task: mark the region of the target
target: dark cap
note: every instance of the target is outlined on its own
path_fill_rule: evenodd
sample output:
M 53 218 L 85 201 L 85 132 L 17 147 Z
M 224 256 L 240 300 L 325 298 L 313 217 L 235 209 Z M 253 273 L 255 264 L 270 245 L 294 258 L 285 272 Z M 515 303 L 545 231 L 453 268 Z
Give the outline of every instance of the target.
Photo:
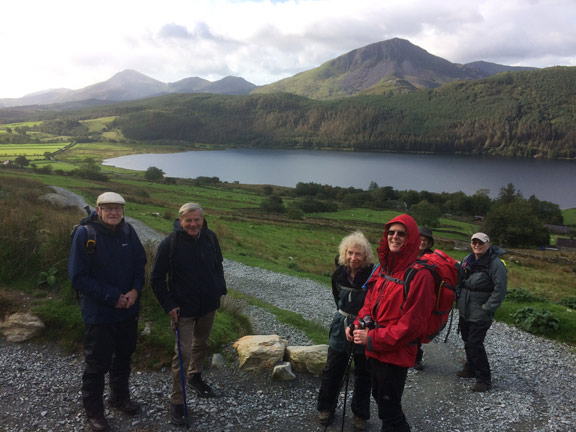
M 428 228 L 423 226 L 419 226 L 419 234 L 428 238 L 431 240 L 431 246 L 435 245 L 434 244 L 434 239 L 432 230 Z

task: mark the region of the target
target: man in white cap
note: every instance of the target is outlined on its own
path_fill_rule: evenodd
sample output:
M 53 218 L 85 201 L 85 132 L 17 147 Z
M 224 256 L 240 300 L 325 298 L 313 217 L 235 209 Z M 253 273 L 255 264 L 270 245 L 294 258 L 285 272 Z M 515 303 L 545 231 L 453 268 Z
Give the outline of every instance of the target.
M 103 395 L 105 384 L 105 373 L 109 374 L 110 391 L 108 401 L 110 405 L 127 414 L 133 415 L 139 411 L 140 405 L 130 398 L 129 384 L 131 356 L 135 350 L 139 309 L 139 297 L 145 282 L 146 253 L 133 227 L 123 220 L 125 201 L 118 193 L 106 192 L 97 197 L 96 210 L 81 222 L 80 228 L 75 231 L 68 263 L 68 271 L 72 286 L 82 296 L 82 314 L 85 325 L 85 338 L 84 345 L 85 361 L 82 379 L 82 398 L 89 425 L 93 431 L 108 431 L 110 427 L 104 415 Z
M 503 301 L 507 291 L 507 268 L 500 258 L 506 251 L 491 245 L 488 234 L 479 232 L 472 235 L 471 240 L 472 253 L 462 261 L 462 266 L 464 277 L 463 281 L 458 288 L 459 327 L 464 344 L 466 355 L 466 362 L 462 370 L 457 372 L 458 376 L 464 378 L 475 378 L 476 382 L 470 390 L 477 392 L 483 392 L 489 390 L 492 385 L 490 367 L 484 345 L 484 341 L 488 330 L 491 326 L 495 311 L 499 308 Z

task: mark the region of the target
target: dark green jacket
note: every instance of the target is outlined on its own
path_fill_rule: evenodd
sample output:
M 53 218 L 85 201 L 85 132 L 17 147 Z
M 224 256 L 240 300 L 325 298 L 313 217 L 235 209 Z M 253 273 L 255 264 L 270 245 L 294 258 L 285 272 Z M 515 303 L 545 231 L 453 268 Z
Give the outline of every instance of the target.
M 458 289 L 458 308 L 460 317 L 467 321 L 475 322 L 492 320 L 495 312 L 503 302 L 507 291 L 507 270 L 505 265 L 499 257 L 503 255 L 505 251 L 495 246 L 491 246 L 485 254 L 476 260 L 474 254 L 468 255 L 462 262 L 462 267 L 464 278 Z
M 334 316 L 330 331 L 330 347 L 336 351 L 345 352 L 349 351 L 350 343 L 346 340 L 345 331 L 346 327 L 353 322 L 358 312 L 363 305 L 367 290 L 362 288 L 363 285 L 369 278 L 373 268 L 369 266 L 359 270 L 352 281 L 346 267 L 341 265 L 335 271 L 332 276 L 332 290 L 336 304 L 338 309 Z M 362 354 L 366 348 L 363 346 L 358 346 L 357 351 Z

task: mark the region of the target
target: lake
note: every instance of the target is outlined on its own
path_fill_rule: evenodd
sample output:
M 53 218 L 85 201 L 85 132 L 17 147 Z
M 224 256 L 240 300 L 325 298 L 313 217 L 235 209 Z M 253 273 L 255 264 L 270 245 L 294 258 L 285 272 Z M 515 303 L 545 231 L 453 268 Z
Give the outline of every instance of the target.
M 223 181 L 247 184 L 266 184 L 293 187 L 299 182 L 311 182 L 336 186 L 367 189 L 371 182 L 375 182 L 380 186 L 390 186 L 397 190 L 426 190 L 432 192 L 463 192 L 470 196 L 480 189 L 487 189 L 492 199 L 497 196 L 501 188 L 512 182 L 526 199 L 533 195 L 540 199 L 558 204 L 561 209 L 576 208 L 576 161 L 494 158 L 467 156 L 328 151 L 232 149 L 219 151 L 195 151 L 171 154 L 145 154 L 131 155 L 105 160 L 104 165 L 144 171 L 152 166 L 162 169 L 168 177 L 195 178 L 200 176 L 217 177 Z

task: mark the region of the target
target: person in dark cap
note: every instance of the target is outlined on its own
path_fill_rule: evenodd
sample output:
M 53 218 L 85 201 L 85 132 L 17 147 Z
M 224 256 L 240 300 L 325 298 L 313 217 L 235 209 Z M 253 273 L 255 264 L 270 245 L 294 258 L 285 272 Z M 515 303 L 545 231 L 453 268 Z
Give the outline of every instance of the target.
M 495 311 L 501 306 L 507 291 L 507 268 L 500 258 L 506 251 L 491 245 L 488 234 L 479 232 L 472 235 L 471 240 L 472 253 L 465 257 L 462 264 L 464 278 L 461 284 L 457 287 L 457 304 L 459 312 L 459 327 L 466 354 L 466 362 L 462 370 L 457 372 L 458 376 L 464 378 L 475 378 L 476 382 L 470 389 L 475 392 L 483 392 L 489 390 L 492 385 L 490 367 L 484 345 L 485 337 L 492 323 Z
M 419 247 L 418 258 L 422 257 L 425 254 L 434 252 L 430 249 L 434 246 L 434 239 L 432 230 L 428 228 L 423 226 L 419 226 L 420 242 Z M 416 362 L 415 361 L 414 369 L 421 371 L 424 370 L 423 355 L 422 343 L 418 342 L 418 346 Z
M 432 248 L 434 245 L 434 239 L 432 230 L 423 226 L 419 226 L 420 239 L 419 252 L 418 256 L 419 258 L 423 255 L 427 253 L 433 253 Z

